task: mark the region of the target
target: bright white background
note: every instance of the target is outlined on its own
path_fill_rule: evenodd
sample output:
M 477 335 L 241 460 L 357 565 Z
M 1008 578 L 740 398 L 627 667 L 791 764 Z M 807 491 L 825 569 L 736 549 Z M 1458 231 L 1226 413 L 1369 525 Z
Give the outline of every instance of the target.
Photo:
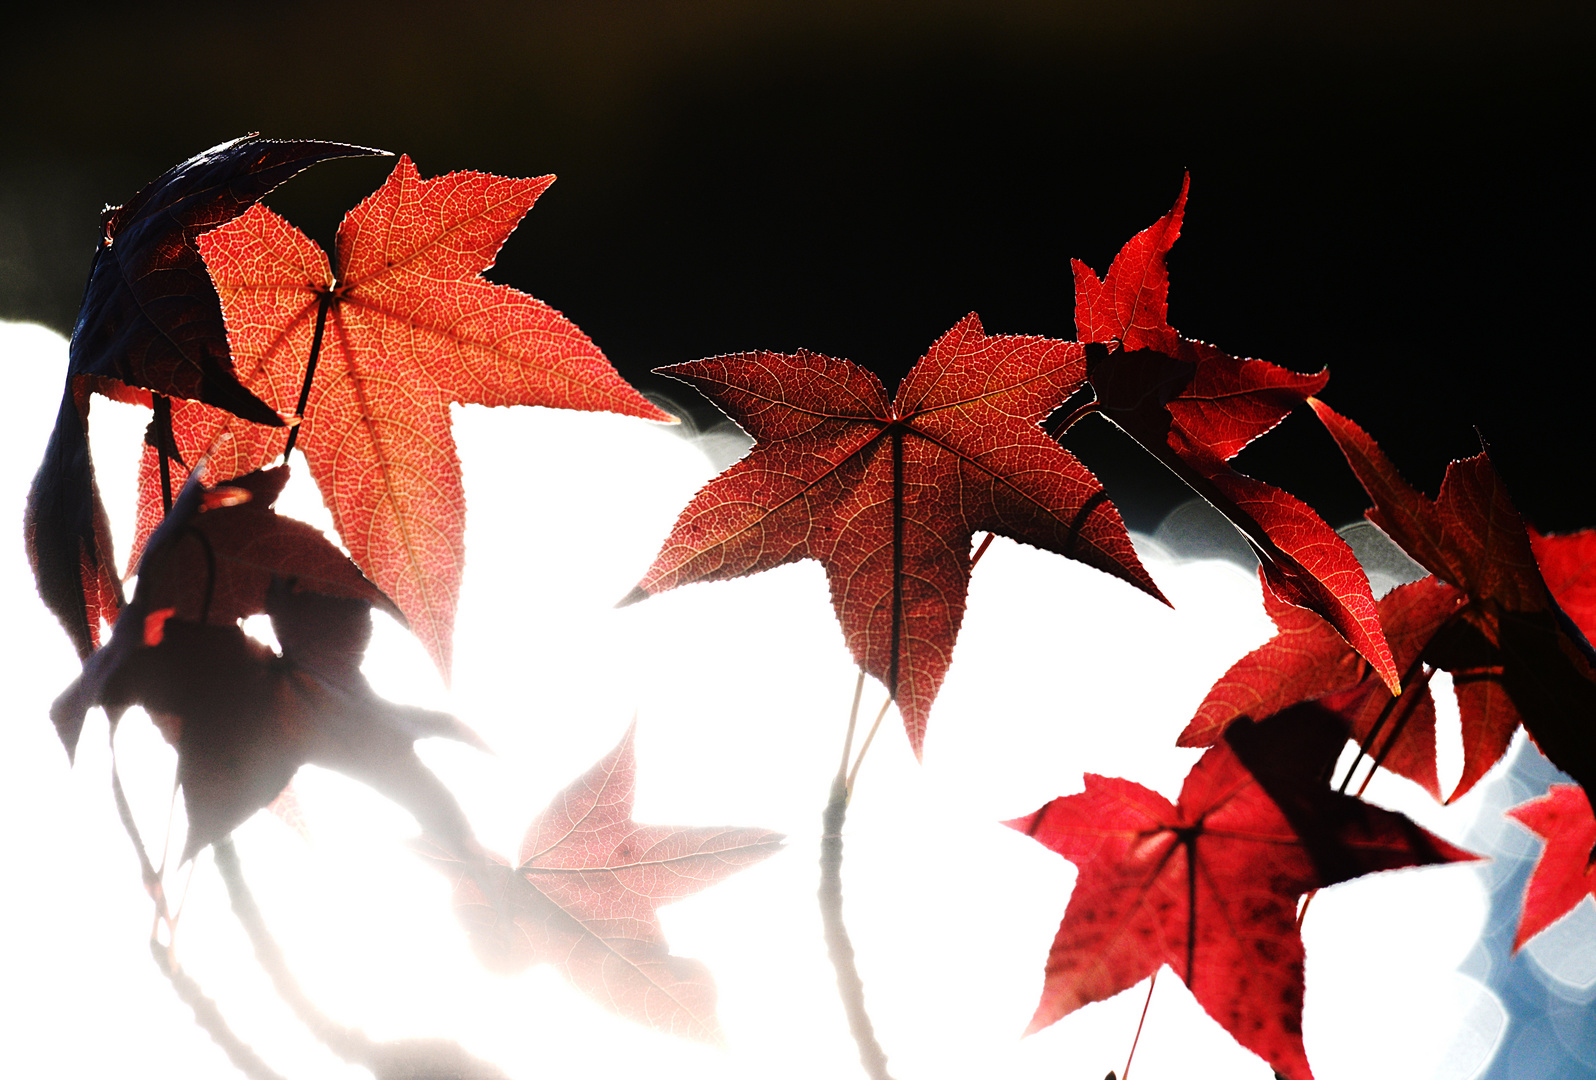
M 302 982 L 326 1012 L 377 1037 L 449 1036 L 516 1076 L 619 1075 L 798 1078 L 860 1075 L 824 948 L 815 897 L 820 813 L 838 760 L 854 679 L 818 564 L 806 562 L 737 582 L 688 587 L 620 611 L 611 607 L 642 575 L 682 505 L 712 474 L 726 440 L 605 415 L 468 407 L 454 413 L 471 514 L 453 687 L 446 689 L 417 644 L 383 618 L 366 670 L 387 697 L 454 710 L 498 751 L 494 757 L 434 740 L 420 751 L 457 794 L 487 845 L 512 855 L 528 820 L 638 722 L 639 822 L 766 826 L 788 833 L 784 852 L 662 913 L 672 951 L 706 961 L 719 984 L 726 1050 L 684 1043 L 614 1019 L 543 967 L 506 979 L 481 972 L 452 917 L 445 882 L 402 845 L 416 828 L 404 812 L 343 776 L 307 767 L 294 782 L 310 839 L 260 813 L 236 833 L 243 869 Z M 916 764 L 894 713 L 866 759 L 845 829 L 844 908 L 879 1038 L 901 1080 L 979 1075 L 1096 1080 L 1124 1065 L 1146 985 L 1020 1040 L 1039 993 L 1043 961 L 1076 874 L 1066 861 L 997 823 L 1081 788 L 1082 771 L 1125 776 L 1173 796 L 1197 754 L 1171 745 L 1213 679 L 1271 633 L 1253 576 L 1230 562 L 1181 560 L 1140 536 L 1141 554 L 1175 611 L 1083 566 L 999 539 L 976 570 L 954 664 L 932 714 L 923 764 Z M 48 720 L 48 704 L 78 669 L 69 643 L 37 598 L 19 540 L 23 500 L 59 401 L 67 344 L 40 327 L 0 325 L 0 358 L 15 407 L 4 429 L 5 493 L 16 527 L 0 582 L 8 616 L 9 729 L 0 774 L 8 859 L 0 956 L 8 1063 L 25 1075 L 226 1075 L 227 1064 L 157 972 L 146 948 L 152 911 L 110 797 L 105 719 L 92 713 L 72 770 Z M 1472 867 L 1379 874 L 1326 891 L 1307 917 L 1307 1047 L 1319 1078 L 1473 1076 L 1501 1033 L 1502 1010 L 1479 984 L 1455 971 L 1483 928 L 1487 894 Z M 207 851 L 197 861 L 178 935 L 180 959 L 269 1063 L 290 1077 L 359 1076 L 300 1032 L 253 963 Z M 1268 1078 L 1268 1067 L 1232 1042 L 1168 973 L 1159 982 L 1133 1072 L 1137 1079 Z M 100 476 L 123 557 L 129 535 L 136 445 L 147 413 L 96 399 L 91 420 Z M 124 777 L 147 838 L 163 835 L 174 757 L 137 711 L 118 734 Z M 1378 780 L 1369 793 L 1462 844 L 1490 786 L 1445 810 L 1402 780 Z M 300 460 L 280 510 L 329 527 Z M 873 716 L 885 693 L 870 681 L 862 712 Z

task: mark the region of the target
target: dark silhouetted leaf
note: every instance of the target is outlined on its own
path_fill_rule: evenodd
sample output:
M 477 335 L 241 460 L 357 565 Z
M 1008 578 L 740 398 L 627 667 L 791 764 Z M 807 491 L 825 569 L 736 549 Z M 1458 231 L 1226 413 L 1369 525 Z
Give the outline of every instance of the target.
M 1525 527 L 1485 452 L 1450 464 L 1434 501 L 1409 486 L 1370 435 L 1315 398 L 1311 404 L 1375 503 L 1366 515 L 1425 568 L 1466 595 L 1466 602 L 1438 628 L 1424 650 L 1424 661 L 1453 673 L 1463 727 L 1466 769 L 1455 799 L 1504 753 L 1518 724 L 1522 723 L 1548 758 L 1589 792 L 1596 791 L 1596 667 L 1586 638 L 1550 594 Z M 1558 544 L 1543 545 L 1577 610 L 1585 603 L 1580 572 L 1554 558 L 1563 553 L 1571 563 L 1583 557 L 1585 540 L 1576 538 L 1561 552 Z
M 249 136 L 213 147 L 164 173 L 123 206 L 107 210 L 71 343 L 68 374 L 56 426 L 29 494 L 25 525 L 27 549 L 42 598 L 61 622 L 82 658 L 99 644 L 101 621 L 114 621 L 121 598 L 87 442 L 90 390 L 148 405 L 151 393 L 203 400 L 259 424 L 282 425 L 278 413 L 241 386 L 233 374 L 221 309 L 194 240 L 200 233 L 228 221 L 293 174 L 326 158 L 381 153 L 360 147 L 313 141 L 284 142 Z
M 278 413 L 241 386 L 234 377 L 220 305 L 194 240 L 201 234 L 236 217 L 281 183 L 314 163 L 333 158 L 384 153 L 364 147 L 317 141 L 278 141 L 253 135 L 220 144 L 172 168 L 123 205 L 105 211 L 99 243 L 72 338 L 69 376 L 97 375 L 172 397 L 203 401 L 260 424 L 281 425 Z
M 266 610 L 265 600 L 273 578 L 292 579 L 297 590 L 363 600 L 402 621 L 402 613 L 321 532 L 306 523 L 277 514 L 273 506 L 291 472 L 286 464 L 224 481 L 225 486 L 248 497 L 206 508 L 175 533 L 165 555 L 138 561 L 140 592 L 150 609 L 172 608 L 180 619 L 226 625 Z
M 198 471 L 187 481 L 167 519 L 150 539 L 138 590 L 119 616 L 110 641 L 88 658 L 80 677 L 58 697 L 50 712 L 69 754 L 74 751 L 87 709 L 103 705 L 114 724 L 129 705 L 143 705 L 178 753 L 178 774 L 190 822 L 184 859 L 223 836 L 279 795 L 301 763 L 319 763 L 364 781 L 405 807 L 447 850 L 479 867 L 481 858 L 469 825 L 454 798 L 413 753 L 414 740 L 435 735 L 483 745 L 468 728 L 447 714 L 387 702 L 374 694 L 359 668 L 371 634 L 371 596 L 381 596 L 320 533 L 269 510 L 286 473 L 279 469 L 205 491 Z M 283 655 L 246 635 L 236 620 L 259 611 L 269 615 Z M 301 591 L 271 571 L 284 563 L 306 571 L 309 582 L 353 595 L 330 595 Z M 190 609 L 204 592 L 215 592 L 208 613 L 219 622 L 201 623 Z M 221 527 L 204 522 L 214 514 Z
M 114 623 L 125 598 L 113 564 L 113 549 L 106 512 L 95 480 L 87 437 L 89 382 L 69 380 L 45 454 L 31 485 L 24 514 L 25 547 L 40 596 L 60 622 L 81 659 L 86 659 L 100 643 L 102 623 Z
M 413 752 L 416 738 L 446 737 L 480 746 L 478 738 L 451 715 L 392 703 L 378 697 L 346 658 L 359 655 L 370 632 L 369 606 L 363 601 L 275 591 L 269 604 L 274 630 L 285 649 L 282 657 L 235 626 L 202 625 L 171 617 L 165 621 L 158 644 L 132 650 L 106 681 L 99 702 L 112 711 L 143 705 L 178 752 L 178 777 L 189 822 L 183 860 L 225 835 L 279 795 L 302 763 L 312 763 L 338 770 L 375 788 L 414 815 L 425 833 L 460 859 L 477 858 L 473 832 L 453 796 Z M 318 663 L 322 654 L 297 638 L 296 627 L 306 622 L 337 627 L 342 639 L 331 663 Z

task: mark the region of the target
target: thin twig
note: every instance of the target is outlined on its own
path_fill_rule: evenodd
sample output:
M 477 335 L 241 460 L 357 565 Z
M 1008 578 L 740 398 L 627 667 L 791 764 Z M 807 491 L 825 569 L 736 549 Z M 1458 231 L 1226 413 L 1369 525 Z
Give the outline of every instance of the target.
M 862 693 L 866 676 L 865 670 L 861 667 L 858 671 L 842 756 L 839 770 L 846 769 L 851 755 L 851 747 L 856 728 L 858 712 L 862 697 Z
M 327 314 L 334 296 L 333 289 L 329 288 L 320 294 L 310 353 L 300 395 L 296 407 L 296 418 L 302 422 L 304 416 L 322 344 Z M 290 430 L 283 454 L 283 461 L 287 461 L 295 446 L 302 424 L 297 424 Z
M 1420 672 L 1423 666 L 1423 656 L 1422 651 L 1411 663 L 1399 682 L 1399 692 L 1388 699 L 1366 737 L 1361 741 L 1358 752 L 1337 790 L 1342 794 L 1346 793 L 1357 767 L 1368 753 L 1375 739 L 1379 736 L 1395 708 L 1411 687 L 1415 678 Z M 1390 743 L 1384 748 L 1389 751 Z M 1427 686 L 1428 677 L 1424 681 Z
M 1123 1070 L 1120 1075 L 1122 1080 L 1129 1080 L 1131 1067 L 1136 1049 L 1141 1035 L 1160 968 L 1155 970 L 1149 981 L 1149 988 L 1135 1035 Z
M 230 836 L 213 843 L 215 863 L 225 883 L 233 911 L 248 935 L 257 960 L 270 979 L 278 995 L 312 1034 L 338 1056 L 351 1063 L 365 1065 L 370 1063 L 376 1043 L 362 1030 L 337 1023 L 311 1001 L 290 969 L 280 946 L 272 935 L 244 878 L 234 845 Z
M 233 1032 L 215 1002 L 205 994 L 197 982 L 173 960 L 169 949 L 152 938 L 151 951 L 157 965 L 173 987 L 179 997 L 193 1012 L 196 1022 L 224 1052 L 235 1067 L 252 1080 L 286 1080 L 283 1076 L 267 1065 L 253 1049 Z
M 1372 757 L 1370 768 L 1356 794 L 1360 798 L 1397 741 L 1423 692 L 1427 688 L 1435 669 L 1423 665 L 1421 653 L 1410 665 L 1399 684 L 1401 691 L 1387 700 L 1366 737 L 1361 741 L 1358 752 L 1338 788 L 1338 793 L 1345 794 L 1358 767 L 1398 707 L 1402 711 L 1378 754 Z M 1314 889 L 1305 895 L 1297 914 L 1296 927 L 1300 931 L 1308 909 L 1318 890 Z
M 836 972 L 839 991 L 864 1070 L 874 1080 L 891 1080 L 884 1052 L 877 1041 L 864 1002 L 863 986 L 854 961 L 854 951 L 843 921 L 840 871 L 842 860 L 842 827 L 847 811 L 848 791 L 845 771 L 840 768 L 831 787 L 830 797 L 823 814 L 821 848 L 821 882 L 818 893 L 829 957 Z
M 174 442 L 171 420 L 171 400 L 163 394 L 152 394 L 153 424 L 155 430 L 156 446 L 159 462 L 159 474 L 163 503 L 163 513 L 169 513 L 173 502 L 169 449 Z
M 251 942 L 258 962 L 268 975 L 278 995 L 298 1019 L 324 1046 L 345 1061 L 368 1068 L 379 1077 L 402 1076 L 446 1076 L 460 1080 L 505 1080 L 505 1075 L 498 1067 L 475 1057 L 454 1041 L 440 1038 L 374 1040 L 360 1028 L 338 1023 L 312 1002 L 290 969 L 282 949 L 273 937 L 245 880 L 231 836 L 213 844 L 216 865 L 226 885 L 232 907 Z
M 1296 929 L 1300 932 L 1309 906 L 1314 898 L 1317 894 L 1318 890 L 1314 889 L 1304 896 L 1296 918 Z
M 207 996 L 197 982 L 183 971 L 174 956 L 175 922 L 169 915 L 162 881 L 151 862 L 131 812 L 116 766 L 113 727 L 112 734 L 112 788 L 119 816 L 138 856 L 144 884 L 155 905 L 156 919 L 150 942 L 152 956 L 157 966 L 179 997 L 192 1011 L 196 1022 L 224 1052 L 235 1067 L 252 1080 L 285 1080 L 282 1076 L 265 1063 L 256 1052 L 233 1031 L 213 999 Z M 163 945 L 157 933 L 164 922 L 168 929 L 169 943 Z
M 847 777 L 846 784 L 847 797 L 851 796 L 860 767 L 889 707 L 893 703 L 890 695 L 883 703 L 871 727 L 855 761 Z
M 1059 438 L 1082 419 L 1089 415 L 1099 412 L 1099 402 L 1094 398 L 1073 410 L 1056 421 L 1050 422 L 1044 426 L 1044 431 L 1055 439 Z
M 1425 666 L 1419 678 L 1404 688 L 1404 692 L 1398 700 L 1401 711 L 1392 725 L 1390 734 L 1377 754 L 1372 758 L 1369 770 L 1356 793 L 1359 798 L 1363 795 L 1376 772 L 1382 766 L 1417 707 L 1416 703 L 1427 688 L 1436 668 Z
M 971 558 L 970 567 L 973 571 L 974 566 L 978 563 L 991 545 L 997 534 L 989 532 L 979 547 L 974 553 Z

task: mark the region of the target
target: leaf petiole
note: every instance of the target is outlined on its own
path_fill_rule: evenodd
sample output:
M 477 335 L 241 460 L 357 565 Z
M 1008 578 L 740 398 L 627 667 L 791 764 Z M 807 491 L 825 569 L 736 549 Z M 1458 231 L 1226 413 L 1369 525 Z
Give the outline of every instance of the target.
M 865 756 L 874 738 L 893 699 L 890 695 L 883 703 L 875 718 L 856 759 L 847 777 L 846 784 L 847 795 L 850 799 L 860 767 Z
M 1088 416 L 1100 412 L 1099 404 L 1095 397 L 1063 415 L 1062 419 L 1048 422 L 1044 427 L 1044 431 L 1051 437 L 1056 439 L 1061 437 L 1065 434 L 1078 422 Z
M 1422 652 L 1411 662 L 1400 683 L 1401 693 L 1392 696 L 1385 704 L 1368 734 L 1362 741 L 1357 754 L 1337 790 L 1341 795 L 1346 793 L 1356 769 L 1365 757 L 1399 703 L 1412 687 L 1423 666 Z M 1381 754 L 1381 759 L 1389 752 L 1398 732 L 1393 734 L 1384 747 Z M 1422 684 L 1428 685 L 1430 676 L 1426 675 Z M 1450 624 L 1451 619 L 1442 628 Z
M 1147 995 L 1135 1035 L 1124 1068 L 1120 1074 L 1121 1080 L 1129 1080 L 1131 1067 L 1134 1056 L 1145 1021 L 1158 975 L 1162 968 L 1154 970 L 1149 982 L 1149 987 Z M 1113 1077 L 1112 1072 L 1108 1076 Z
M 165 394 L 151 394 L 153 413 L 152 423 L 154 427 L 164 513 L 170 511 L 173 500 L 170 464 L 170 448 L 174 445 L 170 400 Z
M 996 535 L 995 533 L 988 533 L 979 547 L 972 556 L 970 562 L 970 568 L 973 569 L 991 545 Z
M 330 287 L 319 294 L 316 320 L 307 367 L 295 413 L 296 417 L 303 420 L 314 375 L 321 350 L 327 314 L 334 297 L 334 288 Z M 303 423 L 292 426 L 283 453 L 284 462 L 290 456 L 296 444 L 298 435 Z
M 1413 714 L 1417 701 L 1426 689 L 1436 669 L 1425 665 L 1420 677 L 1405 687 L 1402 696 L 1393 700 L 1401 702 L 1397 707 L 1401 710 L 1394 723 L 1389 737 L 1374 757 L 1369 770 L 1356 794 L 1359 798 L 1363 795 L 1374 775 L 1401 735 L 1408 720 Z M 1368 741 L 1372 744 L 1375 732 Z
M 232 1064 L 252 1080 L 283 1080 L 282 1076 L 265 1063 L 254 1050 L 233 1031 L 213 999 L 206 995 L 196 981 L 184 971 L 175 958 L 175 919 L 168 911 L 161 877 L 152 865 L 133 816 L 121 782 L 116 762 L 115 729 L 113 724 L 110 734 L 112 765 L 112 789 L 119 816 L 138 856 L 144 884 L 155 905 L 155 919 L 150 941 L 151 954 L 157 966 L 179 997 L 193 1012 L 195 1020 L 224 1052 Z M 159 931 L 162 924 L 168 928 L 167 943 L 160 942 Z
M 855 733 L 858 714 L 866 673 L 861 666 L 858 672 L 839 770 L 839 774 L 846 770 L 851 754 L 852 741 Z

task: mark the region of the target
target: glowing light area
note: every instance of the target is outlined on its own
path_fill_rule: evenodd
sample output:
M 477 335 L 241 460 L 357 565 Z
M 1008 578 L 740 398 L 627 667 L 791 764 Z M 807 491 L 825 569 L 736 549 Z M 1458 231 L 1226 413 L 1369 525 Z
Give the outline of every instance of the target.
M 838 759 L 855 678 L 816 563 L 800 563 L 736 582 L 687 587 L 617 611 L 687 499 L 715 470 L 701 449 L 669 428 L 603 415 L 462 407 L 454 413 L 469 502 L 468 563 L 459 614 L 454 685 L 447 691 L 417 643 L 381 618 L 366 670 L 385 697 L 455 711 L 498 751 L 495 757 L 436 740 L 419 750 L 461 800 L 486 845 L 513 856 L 528 820 L 638 722 L 638 822 L 767 826 L 789 834 L 783 853 L 661 913 L 673 953 L 705 961 L 717 979 L 726 1050 L 689 1044 L 614 1018 L 543 966 L 513 978 L 484 973 L 454 920 L 444 880 L 403 846 L 415 823 L 376 793 L 335 773 L 306 767 L 292 785 L 309 840 L 270 814 L 258 814 L 235 834 L 244 872 L 302 984 L 325 1012 L 378 1038 L 447 1036 L 516 1076 L 623 1075 L 772 1078 L 859 1075 L 815 906 L 820 815 Z M 1171 744 L 1214 678 L 1270 633 L 1253 576 L 1225 561 L 1180 559 L 1149 541 L 1142 554 L 1175 611 L 1075 562 L 999 540 L 976 569 L 954 664 L 931 718 L 923 763 L 915 763 L 896 715 L 890 712 L 862 770 L 845 829 L 844 908 L 877 1033 L 899 1077 L 1098 1077 L 1122 1067 L 1145 997 L 1145 984 L 1021 1040 L 1076 871 L 1065 861 L 998 823 L 1081 788 L 1083 770 L 1128 777 L 1173 796 L 1198 753 Z M 19 544 L 0 583 L 8 602 L 11 723 L 0 778 L 11 868 L 1 960 L 12 988 L 9 1056 L 40 1074 L 225 1075 L 228 1065 L 155 969 L 147 950 L 152 910 L 110 797 L 105 719 L 93 713 L 70 771 L 46 712 L 77 669 L 68 643 L 37 599 Z M 1307 1046 L 1318 1077 L 1470 1077 L 1490 1055 L 1505 1024 L 1494 997 L 1456 969 L 1480 935 L 1487 907 L 1480 870 L 1452 867 L 1374 875 L 1324 892 L 1308 916 Z M 178 933 L 178 956 L 245 1039 L 285 1076 L 362 1076 L 305 1035 L 259 973 L 207 851 L 197 861 Z M 1159 981 L 1135 1064 L 1137 1077 L 1269 1078 L 1167 973 Z M 38 327 L 5 326 L 0 341 L 20 409 L 5 428 L 8 494 L 16 515 L 48 434 L 65 364 L 65 342 Z M 165 835 L 174 755 L 136 711 L 123 721 L 118 756 L 140 826 L 152 844 Z M 136 446 L 149 413 L 95 399 L 91 424 L 101 482 L 125 553 Z M 1381 776 L 1368 796 L 1463 844 L 1495 780 L 1453 807 L 1439 808 L 1410 783 Z M 315 490 L 298 459 L 282 511 L 329 527 Z M 1596 979 L 1588 954 L 1533 950 L 1536 961 L 1566 979 Z M 862 712 L 867 723 L 885 694 L 868 682 Z

